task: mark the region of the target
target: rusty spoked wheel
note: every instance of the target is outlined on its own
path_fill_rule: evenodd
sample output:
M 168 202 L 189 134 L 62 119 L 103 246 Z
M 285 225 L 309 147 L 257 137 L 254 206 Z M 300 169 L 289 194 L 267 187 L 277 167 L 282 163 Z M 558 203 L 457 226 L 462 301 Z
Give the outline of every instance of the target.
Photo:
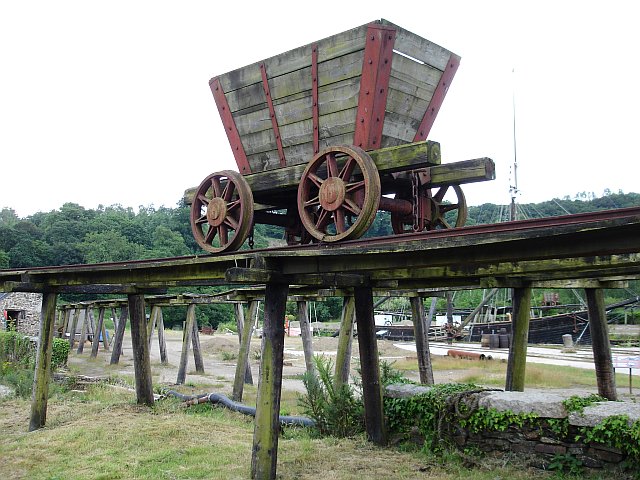
M 244 243 L 252 227 L 254 206 L 252 193 L 248 184 L 241 174 L 233 171 L 222 171 L 207 176 L 197 189 L 191 206 L 190 221 L 193 234 L 198 244 L 205 250 L 214 253 L 237 250 Z
M 365 151 L 358 147 L 343 145 L 328 147 L 319 152 L 308 164 L 302 175 L 298 190 L 298 210 L 301 221 L 309 234 L 320 241 L 331 242 L 358 238 L 364 234 L 374 220 L 379 205 L 381 192 L 380 179 L 375 163 Z
M 425 216 L 423 229 L 428 230 L 451 228 L 464 226 L 466 222 L 468 211 L 465 197 L 461 187 L 458 185 L 446 185 L 437 189 L 434 194 L 431 188 L 425 190 L 424 204 Z M 392 213 L 391 218 L 392 227 L 395 234 L 409 233 L 415 231 L 413 217 L 410 215 L 403 215 Z M 395 195 L 399 199 L 413 201 L 409 192 L 401 192 Z
M 431 221 L 428 230 L 443 228 L 461 227 L 466 223 L 468 211 L 465 196 L 460 186 L 454 184 L 440 187 L 436 193 L 429 196 L 429 204 L 431 208 Z M 451 188 L 455 194 L 456 199 L 447 200 L 446 196 Z

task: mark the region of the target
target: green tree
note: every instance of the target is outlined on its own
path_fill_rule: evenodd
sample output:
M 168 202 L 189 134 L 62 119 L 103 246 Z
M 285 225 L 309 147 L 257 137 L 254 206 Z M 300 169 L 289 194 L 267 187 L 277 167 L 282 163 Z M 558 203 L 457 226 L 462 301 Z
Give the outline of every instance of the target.
M 0 250 L 0 269 L 4 269 L 9 268 L 9 261 L 10 259 L 9 254 L 4 251 L 5 250 Z
M 10 267 L 13 268 L 21 268 L 51 265 L 51 246 L 40 240 L 26 240 L 26 241 L 18 243 L 8 251 Z
M 97 263 L 123 261 L 140 259 L 146 257 L 146 249 L 141 245 L 130 242 L 125 236 L 118 232 L 114 231 L 108 231 L 104 232 L 93 232 L 86 235 L 84 241 L 79 244 L 79 248 L 82 253 L 86 263 Z
M 162 258 L 188 255 L 190 252 L 184 241 L 183 237 L 178 233 L 171 230 L 167 227 L 159 224 L 156 228 L 153 234 L 153 241 L 152 250 L 148 253 L 155 258 Z

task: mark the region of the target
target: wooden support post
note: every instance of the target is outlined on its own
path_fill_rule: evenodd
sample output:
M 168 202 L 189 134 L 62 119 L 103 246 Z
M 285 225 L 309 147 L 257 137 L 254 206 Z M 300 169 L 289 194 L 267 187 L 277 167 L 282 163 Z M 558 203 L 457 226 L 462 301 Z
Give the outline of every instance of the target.
M 64 308 L 64 321 L 62 330 L 61 335 L 62 333 L 61 338 L 65 338 L 65 336 L 69 328 L 69 325 L 72 309 L 68 308 Z
M 513 289 L 513 295 L 512 340 L 508 358 L 507 372 L 505 386 L 505 391 L 524 391 L 525 384 L 526 362 L 530 318 L 531 296 L 531 286 L 519 288 Z
M 103 313 L 103 321 L 100 330 L 102 336 L 103 344 L 103 349 L 108 352 L 110 344 L 108 337 L 107 339 L 107 333 L 105 324 L 104 319 L 104 311 Z
M 53 333 L 54 337 L 58 337 L 57 333 L 62 329 L 64 322 L 64 316 L 61 310 L 60 310 L 56 308 L 55 312 L 54 313 L 54 323 L 53 328 L 54 332 Z
M 71 323 L 71 327 L 69 331 L 69 338 L 70 350 L 74 348 L 75 342 L 75 336 L 80 315 L 81 310 L 78 308 L 74 308 L 73 314 L 73 318 Z
M 308 301 L 297 301 L 297 317 L 300 325 L 303 348 L 305 358 L 306 370 L 309 375 L 315 375 L 313 344 L 309 321 L 308 306 Z
M 112 346 L 112 355 L 110 360 L 110 364 L 118 364 L 120 357 L 122 353 L 122 347 L 128 314 L 128 305 L 122 305 L 120 315 L 115 334 L 114 339 Z
M 265 294 L 265 313 L 262 343 L 262 350 L 253 442 L 251 479 L 276 479 L 276 472 L 278 441 L 280 430 L 279 414 L 281 393 L 284 343 L 284 319 L 289 286 L 285 284 L 267 283 Z
M 166 343 L 164 326 L 162 309 L 159 306 L 157 323 L 158 331 L 158 335 L 159 347 L 161 362 L 163 365 L 167 365 L 168 361 Z
M 430 385 L 434 384 L 433 370 L 431 361 L 428 336 L 429 326 L 429 322 L 426 317 L 422 297 L 410 297 L 411 305 L 417 356 L 419 369 L 420 381 L 423 384 Z M 437 300 L 434 297 L 433 301 Z
M 617 393 L 614 369 L 606 319 L 606 312 L 605 308 L 603 290 L 594 288 L 587 288 L 585 291 L 587 299 L 589 326 L 591 333 L 593 355 L 599 395 L 612 401 L 617 401 Z
M 201 350 L 199 332 L 197 320 L 194 315 L 193 329 L 192 336 L 192 341 L 194 360 L 196 372 L 201 373 L 205 373 L 203 360 Z
M 84 344 L 87 339 L 87 334 L 89 321 L 92 316 L 92 309 L 87 307 L 83 311 L 83 320 L 80 338 L 79 341 L 78 348 L 76 354 L 83 354 Z
M 248 320 L 245 319 L 244 308 L 241 303 L 235 303 L 234 308 L 238 333 L 239 346 L 238 363 L 236 366 L 237 373 L 240 366 L 240 359 L 246 322 L 251 322 L 249 329 L 252 335 L 253 327 L 253 318 L 250 312 Z M 248 350 L 244 352 L 247 359 L 243 362 L 245 365 L 244 384 L 254 385 L 249 361 L 248 360 Z M 240 398 L 242 395 L 242 391 L 243 387 L 241 383 L 240 388 Z
M 446 294 L 447 309 L 446 313 L 447 321 L 447 328 L 446 332 L 447 338 L 447 343 L 452 346 L 453 340 L 453 295 L 451 291 L 447 291 Z
M 104 320 L 105 308 L 100 306 L 99 310 L 98 321 L 92 341 L 92 349 L 90 357 L 95 359 L 97 356 L 100 338 L 100 334 L 104 335 L 102 331 L 104 326 Z
M 134 365 L 137 403 L 142 404 L 151 405 L 154 403 L 152 379 L 148 343 L 146 337 L 147 333 L 144 295 L 140 294 L 130 294 L 128 297 L 129 310 L 131 315 L 131 331 Z
M 234 381 L 232 397 L 233 401 L 242 402 L 244 384 L 249 383 L 247 380 L 247 372 L 251 373 L 249 361 L 249 349 L 254 327 L 254 321 L 258 307 L 258 301 L 253 300 L 249 304 L 247 316 L 244 320 L 244 324 L 240 338 L 240 346 Z M 236 314 L 238 314 L 238 310 L 243 310 L 242 304 L 236 304 Z M 253 384 L 252 377 L 250 384 Z
M 36 361 L 32 394 L 31 411 L 29 427 L 29 432 L 44 427 L 46 421 L 47 405 L 51 367 L 53 336 L 54 329 L 55 309 L 57 297 L 55 293 L 46 292 L 43 296 L 40 322 L 39 339 L 36 357 Z
M 354 287 L 355 306 L 361 367 L 363 397 L 365 410 L 365 423 L 367 435 L 370 441 L 378 445 L 386 445 L 386 435 L 383 410 L 383 395 L 380 377 L 379 363 L 373 305 L 373 293 L 371 287 Z
M 195 304 L 188 304 L 187 312 L 183 334 L 182 350 L 181 355 L 176 383 L 179 384 L 184 384 L 186 377 L 186 372 L 188 363 L 189 347 L 192 343 L 193 327 L 195 320 Z
M 159 306 L 153 306 L 151 310 L 150 316 L 148 324 L 147 336 L 149 345 L 151 349 L 153 332 L 156 327 L 157 322 L 157 318 L 158 312 L 160 308 Z
M 351 295 L 344 297 L 339 335 L 339 341 L 337 351 L 334 380 L 337 388 L 341 385 L 349 382 L 350 367 L 352 346 L 355 311 L 355 298 Z
M 113 321 L 114 321 L 114 338 L 115 336 L 115 330 L 117 330 L 119 323 L 115 307 L 112 307 L 111 309 Z

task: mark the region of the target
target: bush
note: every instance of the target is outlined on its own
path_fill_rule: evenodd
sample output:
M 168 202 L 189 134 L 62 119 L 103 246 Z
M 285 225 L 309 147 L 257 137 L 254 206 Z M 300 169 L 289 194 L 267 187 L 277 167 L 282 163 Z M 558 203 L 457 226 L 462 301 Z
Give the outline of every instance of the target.
M 8 362 L 12 364 L 27 367 L 33 366 L 35 358 L 35 350 L 34 346 L 27 336 L 13 331 L 7 332 L 0 332 L 0 362 L 4 363 Z
M 70 346 L 68 341 L 60 338 L 54 338 L 52 348 L 52 368 L 55 369 L 67 365 L 68 355 L 70 351 Z
M 333 364 L 331 360 L 322 356 L 315 356 L 314 359 L 317 371 L 317 377 L 306 372 L 302 378 L 308 394 L 299 397 L 299 402 L 304 414 L 315 420 L 318 432 L 322 435 L 330 435 L 340 437 L 347 437 L 359 434 L 364 431 L 364 406 L 360 397 L 349 384 L 344 384 L 339 387 L 335 387 L 335 378 L 333 374 Z

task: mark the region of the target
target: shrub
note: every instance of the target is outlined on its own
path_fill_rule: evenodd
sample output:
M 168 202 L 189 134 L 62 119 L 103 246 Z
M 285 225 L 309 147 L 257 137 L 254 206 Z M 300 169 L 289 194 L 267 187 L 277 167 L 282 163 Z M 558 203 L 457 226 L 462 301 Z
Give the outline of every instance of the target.
M 364 431 L 364 407 L 360 395 L 356 395 L 354 388 L 346 383 L 336 387 L 333 371 L 333 362 L 328 358 L 321 356 L 315 356 L 314 359 L 317 371 L 317 377 L 306 372 L 303 377 L 303 382 L 307 390 L 307 394 L 299 397 L 299 402 L 304 414 L 315 420 L 316 428 L 321 435 L 330 435 L 340 437 L 347 437 L 359 434 Z
M 19 365 L 27 367 L 33 365 L 35 358 L 35 351 L 34 344 L 24 335 L 14 331 L 0 332 L 0 362 L 9 362 L 15 365 Z
M 68 356 L 70 349 L 69 342 L 63 339 L 59 338 L 54 338 L 52 348 L 52 369 L 59 368 L 67 364 Z

